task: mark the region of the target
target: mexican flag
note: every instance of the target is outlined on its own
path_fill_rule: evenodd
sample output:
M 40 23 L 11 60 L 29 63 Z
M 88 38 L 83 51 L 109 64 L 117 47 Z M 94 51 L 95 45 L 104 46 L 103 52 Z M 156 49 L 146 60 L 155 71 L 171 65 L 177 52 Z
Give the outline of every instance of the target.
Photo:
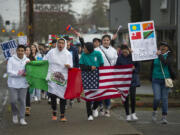
M 31 89 L 34 88 L 40 89 L 41 90 L 48 91 L 48 82 L 46 79 L 46 78 L 48 71 L 48 65 L 49 67 L 48 61 L 32 61 L 26 64 L 26 80 L 27 80 L 29 84 Z M 63 92 L 63 97 L 59 97 L 62 98 L 67 99 L 71 99 L 75 98 L 80 97 L 81 94 L 83 89 L 82 84 L 81 73 L 80 69 L 76 68 L 72 68 L 68 70 L 68 76 L 67 83 L 66 87 Z M 57 95 L 62 95 L 62 92 L 63 91 L 59 91 L 60 94 L 57 93 L 57 91 L 56 90 Z M 57 84 L 58 86 L 58 83 Z
M 50 34 L 48 38 L 49 45 L 52 45 L 52 40 L 56 39 L 59 40 L 57 39 L 62 38 L 66 36 L 67 36 L 72 40 L 73 40 L 73 36 L 71 35 L 67 35 L 55 34 L 57 35 L 53 34 Z

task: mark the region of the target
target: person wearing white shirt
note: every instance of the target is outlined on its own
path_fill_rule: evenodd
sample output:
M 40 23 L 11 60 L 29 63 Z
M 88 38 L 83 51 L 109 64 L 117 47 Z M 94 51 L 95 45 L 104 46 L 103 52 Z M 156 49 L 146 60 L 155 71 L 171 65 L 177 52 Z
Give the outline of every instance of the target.
M 23 45 L 19 45 L 17 48 L 16 53 L 18 53 L 14 55 L 10 58 L 9 59 L 7 65 L 8 81 L 7 81 L 9 89 L 10 95 L 10 100 L 12 111 L 13 119 L 13 123 L 16 124 L 19 122 L 18 117 L 18 112 L 19 112 L 20 124 L 23 125 L 27 125 L 27 123 L 25 120 L 25 114 L 26 100 L 26 96 L 28 85 L 28 84 L 25 77 L 25 67 L 26 63 L 30 61 L 25 55 L 25 48 Z M 17 106 L 17 101 L 19 101 L 20 106 L 19 111 Z
M 100 51 L 103 57 L 104 62 L 104 66 L 114 66 L 116 63 L 118 56 L 117 51 L 112 47 L 110 43 L 111 43 L 111 39 L 110 35 L 104 35 L 102 38 L 102 45 L 101 45 L 94 50 Z M 105 105 L 105 111 L 104 113 L 102 103 L 100 103 L 100 111 L 101 115 L 106 115 L 104 116 L 110 117 L 110 106 L 111 102 L 110 99 L 106 99 L 105 101 L 104 99 Z

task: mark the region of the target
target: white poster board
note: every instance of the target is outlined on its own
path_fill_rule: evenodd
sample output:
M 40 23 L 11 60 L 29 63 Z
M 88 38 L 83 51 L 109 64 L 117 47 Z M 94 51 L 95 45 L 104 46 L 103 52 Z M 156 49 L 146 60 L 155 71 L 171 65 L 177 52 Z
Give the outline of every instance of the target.
M 16 49 L 18 45 L 17 44 L 15 40 L 11 40 L 7 42 L 5 42 L 0 44 L 2 48 L 4 56 L 6 60 L 16 53 Z
M 23 45 L 27 45 L 27 36 L 18 36 L 18 44 Z
M 156 52 L 157 52 L 156 34 L 155 32 L 154 21 L 144 21 L 146 22 L 129 23 L 128 24 L 129 34 L 132 52 L 132 57 L 133 61 L 138 61 L 149 60 L 157 58 Z

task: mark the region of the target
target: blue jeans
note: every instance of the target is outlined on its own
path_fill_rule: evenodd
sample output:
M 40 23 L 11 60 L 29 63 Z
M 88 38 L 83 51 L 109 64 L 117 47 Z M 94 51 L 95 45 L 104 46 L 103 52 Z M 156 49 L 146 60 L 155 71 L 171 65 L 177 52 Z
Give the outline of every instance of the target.
M 31 101 L 33 97 L 34 98 L 36 96 L 40 102 L 41 98 L 41 90 L 37 89 L 34 89 L 33 93 L 31 95 Z
M 162 115 L 167 115 L 168 105 L 168 94 L 170 90 L 170 88 L 165 87 L 165 83 L 164 79 L 153 79 L 152 82 L 152 87 L 154 95 L 154 99 L 153 106 L 154 111 L 156 111 L 159 106 L 161 100 L 162 104 Z
M 110 109 L 111 101 L 111 99 L 104 99 L 106 100 L 100 101 L 100 108 L 104 107 L 103 106 L 103 101 L 105 105 L 105 109 Z

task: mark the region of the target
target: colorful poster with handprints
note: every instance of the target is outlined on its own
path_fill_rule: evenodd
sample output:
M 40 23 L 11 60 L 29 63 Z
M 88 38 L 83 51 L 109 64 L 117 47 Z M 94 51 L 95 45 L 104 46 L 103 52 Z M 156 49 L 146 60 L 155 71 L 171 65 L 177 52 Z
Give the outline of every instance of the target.
M 153 59 L 157 58 L 156 52 L 157 52 L 156 35 L 155 31 L 154 22 L 152 21 L 147 21 L 143 22 L 131 23 L 128 24 L 129 34 L 129 35 L 131 46 L 132 51 L 133 49 L 132 56 L 133 61 L 140 61 Z

